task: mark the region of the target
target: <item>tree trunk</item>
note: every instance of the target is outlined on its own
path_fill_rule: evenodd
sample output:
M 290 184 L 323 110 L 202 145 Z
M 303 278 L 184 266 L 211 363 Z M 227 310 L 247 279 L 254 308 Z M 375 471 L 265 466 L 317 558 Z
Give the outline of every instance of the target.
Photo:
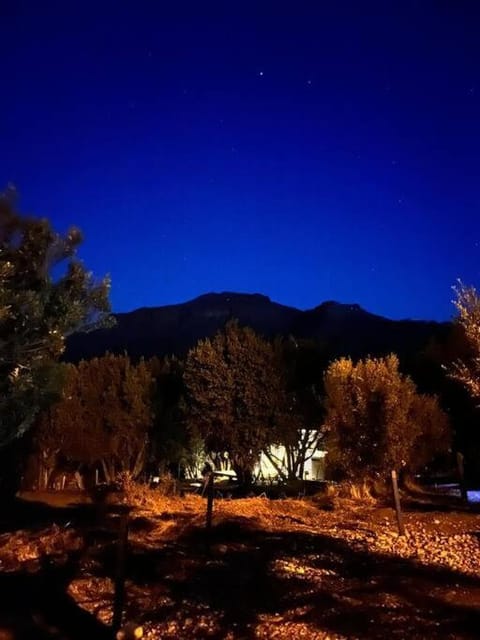
M 74 475 L 79 489 L 83 491 L 85 489 L 85 485 L 83 477 L 80 471 L 76 471 Z
M 133 479 L 137 479 L 143 471 L 145 465 L 146 451 L 146 443 L 144 443 L 139 451 L 137 455 L 132 469 L 131 470 L 131 474 Z
M 110 484 L 114 481 L 115 477 L 115 474 L 112 461 L 108 462 L 105 458 L 102 458 L 101 461 L 102 468 L 104 475 L 106 484 Z
M 241 465 L 234 464 L 233 467 L 239 483 L 243 487 L 250 487 L 253 483 L 253 474 L 251 469 Z
M 298 458 L 298 469 L 299 475 L 298 473 L 300 479 L 304 479 L 305 464 L 307 457 L 307 451 L 309 447 L 309 441 L 304 439 L 301 443 Z M 311 447 L 313 445 L 310 443 Z
M 47 449 L 43 449 L 40 454 L 39 458 L 40 476 L 39 489 L 44 490 L 48 490 L 50 487 L 50 483 L 52 476 L 56 469 L 57 465 L 57 460 L 58 450 Z
M 50 482 L 55 469 L 52 467 L 45 465 L 44 466 L 44 489 L 48 491 L 51 487 L 50 486 Z
M 44 460 L 40 460 L 39 463 L 38 491 L 44 491 L 48 489 L 48 483 L 51 473 L 48 468 Z

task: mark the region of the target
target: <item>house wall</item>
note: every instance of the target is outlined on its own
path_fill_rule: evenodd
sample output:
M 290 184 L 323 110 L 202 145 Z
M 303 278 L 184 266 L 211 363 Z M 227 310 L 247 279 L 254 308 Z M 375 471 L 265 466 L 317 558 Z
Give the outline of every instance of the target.
M 308 449 L 304 468 L 304 479 L 311 480 L 325 480 L 325 461 L 326 451 L 319 449 Z M 201 470 L 207 462 L 214 470 L 234 473 L 227 453 L 211 453 L 198 461 L 198 465 L 196 470 L 186 470 L 186 478 L 193 479 L 195 472 L 197 477 L 201 476 Z M 261 481 L 274 481 L 278 479 L 279 474 L 277 468 L 263 452 L 254 468 L 254 477 Z M 286 463 L 281 464 L 281 461 L 285 460 L 286 452 L 284 445 L 271 447 L 270 451 L 277 465 L 280 463 L 282 470 L 286 471 Z
M 318 449 L 314 451 L 309 451 L 307 457 L 310 458 L 305 461 L 304 472 L 304 479 L 313 480 L 325 480 L 325 461 L 326 451 Z M 278 479 L 278 472 L 276 467 L 266 455 L 262 453 L 259 460 L 254 469 L 254 476 L 267 481 Z M 285 446 L 281 446 L 271 447 L 271 452 L 276 460 L 284 460 L 286 455 Z M 282 464 L 282 469 L 286 470 L 286 465 Z

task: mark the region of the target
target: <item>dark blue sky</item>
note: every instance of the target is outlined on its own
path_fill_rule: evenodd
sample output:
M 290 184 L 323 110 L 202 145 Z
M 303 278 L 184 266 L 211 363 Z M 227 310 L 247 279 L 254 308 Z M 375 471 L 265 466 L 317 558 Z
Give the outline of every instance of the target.
M 480 284 L 480 8 L 476 2 L 419 0 L 330 2 L 197 1 L 63 0 L 0 0 L 0 186 L 13 182 L 21 193 L 20 209 L 51 218 L 61 230 L 74 222 L 86 232 L 81 257 L 96 274 L 112 274 L 112 300 L 115 311 L 183 301 L 209 291 L 261 292 L 282 303 L 308 308 L 326 299 L 354 302 L 386 316 L 445 319 L 451 315 L 451 286 L 459 276 L 467 283 Z

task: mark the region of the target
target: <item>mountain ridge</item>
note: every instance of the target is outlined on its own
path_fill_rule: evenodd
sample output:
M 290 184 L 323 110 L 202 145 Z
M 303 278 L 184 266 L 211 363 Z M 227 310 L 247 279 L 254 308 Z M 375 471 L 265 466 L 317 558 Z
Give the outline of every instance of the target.
M 425 320 L 394 320 L 369 312 L 356 303 L 343 303 L 332 300 L 325 301 L 310 309 L 302 310 L 273 301 L 263 293 L 208 292 L 186 302 L 155 307 L 141 307 L 132 311 L 113 314 L 117 322 L 114 327 L 98 330 L 87 334 L 78 333 L 68 339 L 65 360 L 74 362 L 102 355 L 107 351 L 114 353 L 128 353 L 133 358 L 172 355 L 182 356 L 200 339 L 210 337 L 223 327 L 228 320 L 235 318 L 243 325 L 251 326 L 258 333 L 268 338 L 281 335 L 316 341 L 332 352 L 332 356 L 349 355 L 353 357 L 416 350 L 427 344 L 430 338 L 443 332 L 449 324 Z

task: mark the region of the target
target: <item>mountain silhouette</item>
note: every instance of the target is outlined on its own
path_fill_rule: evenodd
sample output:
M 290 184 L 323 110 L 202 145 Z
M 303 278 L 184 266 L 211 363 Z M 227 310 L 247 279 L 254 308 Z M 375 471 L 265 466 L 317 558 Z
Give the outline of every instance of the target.
M 355 358 L 369 355 L 376 356 L 394 352 L 402 356 L 413 355 L 423 348 L 433 338 L 445 335 L 450 323 L 406 320 L 395 321 L 368 312 L 356 304 L 344 304 L 333 301 L 327 301 L 312 309 L 304 311 L 274 302 L 264 295 L 224 292 L 206 294 L 181 304 L 138 309 L 127 313 L 115 314 L 116 325 L 107 329 L 102 329 L 89 333 L 78 333 L 68 338 L 65 360 L 73 362 L 102 355 L 107 351 L 114 353 L 127 353 L 133 358 L 172 355 L 182 356 L 201 339 L 214 335 L 230 319 L 236 318 L 242 325 L 248 325 L 264 337 L 291 336 L 300 339 L 314 340 L 332 357 L 349 355 Z

